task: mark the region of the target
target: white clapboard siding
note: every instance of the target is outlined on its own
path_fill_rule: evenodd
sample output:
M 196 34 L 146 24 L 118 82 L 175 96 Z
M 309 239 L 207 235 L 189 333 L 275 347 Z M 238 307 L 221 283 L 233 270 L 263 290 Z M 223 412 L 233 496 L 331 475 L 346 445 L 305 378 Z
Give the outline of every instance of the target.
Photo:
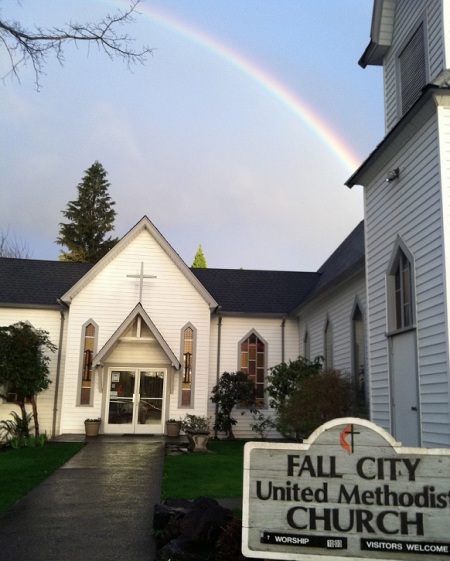
M 352 314 L 356 302 L 360 307 L 364 317 L 365 313 L 365 302 L 366 298 L 364 273 L 362 269 L 359 274 L 331 289 L 322 295 L 311 304 L 301 310 L 299 319 L 300 337 L 302 344 L 300 354 L 304 355 L 303 343 L 306 330 L 308 331 L 310 342 L 310 358 L 313 359 L 318 356 L 324 356 L 325 352 L 324 345 L 324 332 L 327 318 L 332 326 L 332 342 L 333 348 L 332 367 L 343 372 L 351 373 L 352 369 L 352 348 L 351 344 L 352 336 Z
M 433 82 L 445 67 L 443 31 L 445 29 L 442 25 L 443 1 L 439 0 L 397 0 L 396 7 L 392 44 L 385 58 L 384 67 L 385 109 L 386 130 L 391 130 L 401 117 L 399 102 L 399 94 L 398 57 L 408 38 L 423 17 L 425 26 L 426 62 L 428 75 L 427 82 Z
M 56 385 L 58 354 L 61 353 L 61 364 L 64 359 L 64 345 L 59 350 L 61 324 L 64 331 L 66 322 L 61 323 L 61 316 L 59 310 L 50 310 L 19 308 L 0 308 L 0 325 L 6 326 L 20 322 L 29 322 L 33 327 L 47 331 L 51 342 L 58 348 L 55 353 L 49 353 L 50 361 L 49 366 L 51 383 L 49 388 L 38 395 L 37 401 L 39 425 L 41 433 L 46 433 L 50 438 L 52 435 L 52 431 L 54 403 Z M 14 410 L 19 412 L 19 408 L 13 404 L 5 402 L 0 399 L 0 420 L 12 418 L 9 413 Z M 59 416 L 60 410 L 60 405 L 61 383 L 59 386 L 59 400 L 57 400 L 57 413 Z M 31 407 L 27 405 L 27 410 L 31 411 Z
M 144 265 L 144 274 L 157 276 L 143 281 L 142 306 L 168 345 L 181 362 L 181 329 L 190 322 L 195 327 L 197 334 L 197 352 L 195 374 L 195 413 L 206 414 L 206 397 L 208 390 L 209 357 L 208 352 L 210 317 L 208 304 L 179 268 L 148 231 L 144 229 L 75 296 L 70 308 L 68 347 L 65 367 L 66 375 L 64 391 L 64 415 L 61 428 L 62 432 L 79 432 L 82 427 L 82 423 L 87 416 L 102 416 L 102 395 L 96 383 L 93 406 L 78 406 L 77 401 L 83 325 L 90 319 L 98 325 L 98 351 L 104 346 L 139 302 L 139 279 L 126 276 L 132 274 L 139 274 L 142 261 Z M 177 417 L 178 397 L 171 393 L 169 417 Z M 137 361 L 130 355 L 130 366 Z M 122 355 L 119 362 L 123 363 L 125 359 Z
M 240 362 L 239 344 L 244 337 L 253 331 L 266 342 L 266 365 L 268 369 L 282 362 L 283 358 L 282 346 L 283 332 L 283 318 L 235 317 L 226 316 L 222 318 L 221 328 L 220 363 L 217 365 L 218 347 L 218 318 L 213 316 L 211 329 L 210 376 L 210 391 L 208 397 L 209 408 L 208 413 L 214 422 L 215 405 L 210 400 L 212 389 L 217 382 L 218 377 L 225 371 L 235 372 L 240 369 Z M 298 326 L 295 318 L 287 318 L 284 323 L 284 361 L 295 359 L 299 354 Z M 257 436 L 250 426 L 254 419 L 247 409 L 236 409 L 232 415 L 238 422 L 233 431 L 238 438 L 251 438 Z M 264 414 L 271 417 L 274 412 L 266 407 Z M 271 436 L 279 436 L 273 431 Z
M 391 430 L 390 405 L 389 355 L 387 334 L 388 328 L 386 284 L 386 272 L 399 235 L 415 258 L 415 298 L 418 347 L 419 389 L 421 410 L 422 442 L 424 446 L 450 446 L 448 419 L 448 342 L 447 337 L 442 220 L 442 208 L 439 163 L 438 123 L 435 114 L 424 124 L 396 156 L 365 190 L 368 312 L 368 357 L 371 380 L 372 421 Z M 400 167 L 400 178 L 393 184 L 385 183 L 387 169 Z

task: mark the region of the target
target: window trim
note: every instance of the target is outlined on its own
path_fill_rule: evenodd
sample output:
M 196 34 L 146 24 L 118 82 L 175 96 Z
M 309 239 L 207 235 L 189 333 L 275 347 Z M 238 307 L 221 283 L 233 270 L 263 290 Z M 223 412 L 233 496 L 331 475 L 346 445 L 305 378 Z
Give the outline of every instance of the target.
M 351 360 L 352 376 L 357 392 L 361 393 L 361 385 L 359 375 L 360 371 L 359 364 L 357 366 L 356 347 L 355 315 L 358 309 L 361 316 L 363 341 L 364 346 L 363 361 L 363 378 L 364 390 L 363 395 L 364 401 L 364 405 L 368 410 L 369 402 L 367 360 L 366 321 L 364 308 L 361 303 L 359 298 L 356 295 L 353 305 L 350 318 L 351 324 Z
M 334 359 L 334 340 L 333 325 L 328 314 L 327 313 L 324 325 L 323 333 L 324 367 L 325 370 L 329 369 L 333 369 Z M 330 356 L 328 356 L 328 351 L 330 351 Z
M 84 366 L 84 357 L 85 335 L 87 326 L 91 324 L 93 325 L 95 331 L 92 358 L 94 358 L 97 353 L 98 338 L 99 328 L 97 323 L 91 318 L 83 324 L 81 328 L 80 347 L 79 370 L 77 390 L 77 401 L 76 405 L 79 407 L 93 407 L 93 399 L 94 393 L 96 368 L 92 365 L 91 387 L 89 404 L 81 404 L 81 395 Z
M 311 339 L 309 329 L 310 328 L 306 327 L 304 332 L 303 341 L 303 357 L 309 360 L 311 359 Z
M 403 240 L 398 234 L 391 256 L 386 273 L 386 279 L 387 327 L 387 336 L 415 329 L 416 323 L 416 298 L 415 275 L 415 262 L 414 257 Z M 409 274 L 410 306 L 411 322 L 406 325 L 403 324 L 399 327 L 397 323 L 397 306 L 396 285 L 395 280 L 399 262 L 399 259 L 402 254 L 409 265 Z
M 249 339 L 250 336 L 255 335 L 264 345 L 264 394 L 263 403 L 260 408 L 267 409 L 267 401 L 265 389 L 267 388 L 267 380 L 268 366 L 267 368 L 268 360 L 268 343 L 266 339 L 260 335 L 260 334 L 256 329 L 252 328 L 246 335 L 239 340 L 238 345 L 238 371 L 242 371 L 241 353 L 242 355 L 241 347 L 244 342 Z
M 196 370 L 197 348 L 197 329 L 190 321 L 181 328 L 180 335 L 180 362 L 181 366 L 179 380 L 178 403 L 179 409 L 194 409 L 194 396 L 195 388 Z M 191 397 L 189 405 L 183 405 L 182 400 L 184 369 L 184 334 L 187 329 L 191 329 L 193 333 L 193 344 L 192 342 L 193 349 L 191 367 Z

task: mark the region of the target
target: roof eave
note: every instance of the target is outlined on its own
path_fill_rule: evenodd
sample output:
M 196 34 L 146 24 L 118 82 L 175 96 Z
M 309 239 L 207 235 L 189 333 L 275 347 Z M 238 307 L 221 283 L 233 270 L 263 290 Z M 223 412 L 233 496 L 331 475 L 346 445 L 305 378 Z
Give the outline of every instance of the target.
M 422 119 L 425 120 L 435 111 L 436 105 L 434 99 L 434 95 L 438 93 L 444 96 L 450 96 L 450 89 L 446 89 L 433 85 L 427 85 L 419 98 L 415 103 L 391 130 L 361 165 L 344 184 L 350 188 L 356 185 L 366 185 L 364 177 L 369 170 L 373 170 L 376 164 L 377 169 L 381 170 L 395 155 L 398 150 L 398 144 L 407 140 L 410 134 L 409 127 L 414 126 L 416 130 Z
M 352 278 L 359 274 L 365 270 L 365 254 L 340 274 L 315 292 L 314 291 L 310 292 L 302 302 L 292 311 L 291 315 L 297 316 L 303 308 L 315 300 L 322 297 L 323 295 L 334 291 L 340 288 L 344 282 L 348 282 Z

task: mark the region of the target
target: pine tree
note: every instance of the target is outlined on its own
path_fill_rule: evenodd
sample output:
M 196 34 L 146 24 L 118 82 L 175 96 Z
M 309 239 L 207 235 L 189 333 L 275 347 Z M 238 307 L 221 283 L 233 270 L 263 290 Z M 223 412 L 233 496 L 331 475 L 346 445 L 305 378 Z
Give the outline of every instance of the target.
M 194 260 L 192 264 L 192 268 L 207 268 L 206 258 L 205 257 L 202 248 L 201 244 L 200 244 L 196 253 Z
M 106 178 L 107 173 L 97 160 L 89 169 L 85 171 L 85 175 L 77 187 L 78 191 L 78 199 L 68 202 L 67 209 L 61 213 L 71 222 L 67 223 L 60 223 L 60 232 L 56 243 L 66 247 L 67 251 L 61 250 L 60 260 L 65 261 L 90 262 L 96 263 L 118 242 L 117 238 L 105 238 L 106 234 L 114 230 L 114 220 L 117 213 L 113 208 L 115 202 L 111 200 L 108 190 L 110 184 Z

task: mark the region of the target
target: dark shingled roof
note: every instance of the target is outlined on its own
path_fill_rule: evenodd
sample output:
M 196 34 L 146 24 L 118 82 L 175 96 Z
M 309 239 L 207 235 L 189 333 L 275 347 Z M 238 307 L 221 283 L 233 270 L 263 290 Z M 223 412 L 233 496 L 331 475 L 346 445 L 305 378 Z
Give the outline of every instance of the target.
M 324 263 L 317 272 L 320 274 L 320 279 L 306 299 L 309 300 L 323 290 L 327 288 L 337 281 L 340 276 L 356 267 L 364 265 L 365 253 L 364 221 L 361 221 L 358 225 Z
M 58 299 L 86 273 L 92 268 L 93 264 L 52 261 L 45 261 L 28 259 L 0 258 L 0 304 L 40 306 L 46 307 L 58 305 Z
M 321 291 L 330 287 L 345 273 L 364 264 L 364 225 L 362 221 L 328 259 L 317 272 L 303 272 L 217 269 L 191 269 L 192 272 L 217 302 L 223 312 L 234 313 L 265 314 L 290 314 L 303 303 L 310 300 Z M 0 304 L 20 306 L 57 306 L 59 299 L 84 275 L 92 268 L 93 264 L 6 258 L 0 258 Z
M 285 314 L 292 311 L 311 290 L 319 278 L 318 273 L 274 271 L 213 269 L 191 269 L 197 278 L 215 299 L 221 307 L 223 312 L 248 313 Z

